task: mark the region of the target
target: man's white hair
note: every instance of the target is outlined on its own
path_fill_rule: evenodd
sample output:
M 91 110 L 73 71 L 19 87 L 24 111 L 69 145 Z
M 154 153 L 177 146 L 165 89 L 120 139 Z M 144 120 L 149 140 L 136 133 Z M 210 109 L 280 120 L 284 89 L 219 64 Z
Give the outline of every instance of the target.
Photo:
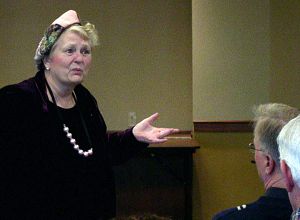
M 286 124 L 282 129 L 277 139 L 277 142 L 279 146 L 280 160 L 285 160 L 291 171 L 294 180 L 298 186 L 299 188 L 300 186 L 300 115 L 299 115 Z

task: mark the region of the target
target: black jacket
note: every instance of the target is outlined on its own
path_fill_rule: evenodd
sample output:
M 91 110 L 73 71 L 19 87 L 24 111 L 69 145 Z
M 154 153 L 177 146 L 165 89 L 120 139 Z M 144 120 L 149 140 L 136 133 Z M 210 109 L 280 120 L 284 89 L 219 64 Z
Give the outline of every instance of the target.
M 136 140 L 132 133 L 132 129 L 117 133 L 107 134 L 107 129 L 94 97 L 80 84 L 75 89 L 77 100 L 76 106 L 79 106 L 87 126 L 93 146 L 93 155 L 86 158 L 74 150 L 63 130 L 62 123 L 57 114 L 55 105 L 49 101 L 46 94 L 44 72 L 38 72 L 34 77 L 17 84 L 4 87 L 0 91 L 0 219 L 109 219 L 115 215 L 115 187 L 112 166 L 119 164 L 146 147 L 147 145 Z M 84 150 L 89 149 L 87 138 L 80 122 L 78 111 L 73 108 L 62 112 L 70 126 L 75 139 Z
M 264 195 L 260 197 L 257 201 L 246 205 L 236 206 L 238 207 L 228 209 L 221 212 L 214 216 L 212 220 L 289 220 L 292 212 L 292 208 L 289 201 L 288 194 L 286 190 L 281 188 L 269 188 Z

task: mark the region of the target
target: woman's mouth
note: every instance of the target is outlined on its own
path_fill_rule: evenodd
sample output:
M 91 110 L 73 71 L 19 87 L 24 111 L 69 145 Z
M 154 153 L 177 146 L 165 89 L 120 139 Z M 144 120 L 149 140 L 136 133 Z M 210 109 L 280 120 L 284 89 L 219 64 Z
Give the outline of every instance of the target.
M 72 71 L 76 73 L 80 73 L 80 74 L 84 71 L 80 68 L 73 68 Z

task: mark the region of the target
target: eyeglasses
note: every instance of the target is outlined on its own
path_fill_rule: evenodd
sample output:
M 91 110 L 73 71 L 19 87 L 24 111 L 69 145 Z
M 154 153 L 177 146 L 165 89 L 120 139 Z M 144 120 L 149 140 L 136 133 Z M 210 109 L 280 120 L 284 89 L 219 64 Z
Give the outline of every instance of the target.
M 257 151 L 260 151 L 265 152 L 261 149 L 259 149 L 255 148 L 255 147 L 254 143 L 249 143 L 248 147 L 250 151 L 250 152 L 254 154 L 256 150 Z

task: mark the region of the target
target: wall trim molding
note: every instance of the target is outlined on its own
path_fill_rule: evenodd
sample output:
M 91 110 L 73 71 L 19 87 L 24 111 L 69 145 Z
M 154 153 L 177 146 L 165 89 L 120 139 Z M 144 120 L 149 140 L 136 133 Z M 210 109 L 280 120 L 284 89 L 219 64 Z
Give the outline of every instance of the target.
M 195 121 L 194 123 L 193 121 L 194 127 L 194 132 L 253 132 L 253 122 L 251 121 Z

